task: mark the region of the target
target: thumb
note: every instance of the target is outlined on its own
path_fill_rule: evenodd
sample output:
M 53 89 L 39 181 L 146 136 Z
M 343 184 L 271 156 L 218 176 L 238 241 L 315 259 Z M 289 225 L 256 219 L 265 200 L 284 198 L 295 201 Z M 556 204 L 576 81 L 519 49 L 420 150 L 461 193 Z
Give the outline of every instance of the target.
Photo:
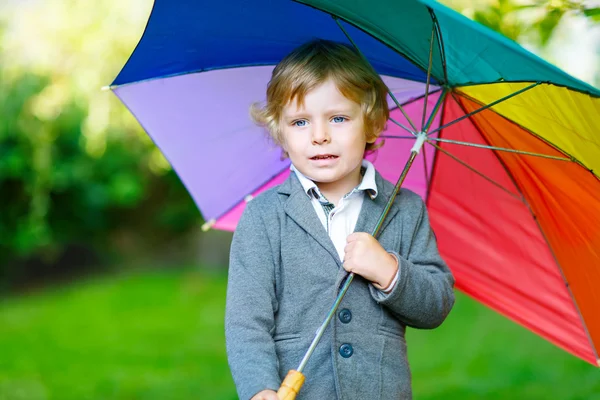
M 358 240 L 360 237 L 360 233 L 358 232 L 354 232 L 347 236 L 346 242 L 349 243 Z
M 276 392 L 268 392 L 264 397 L 265 400 L 280 400 Z

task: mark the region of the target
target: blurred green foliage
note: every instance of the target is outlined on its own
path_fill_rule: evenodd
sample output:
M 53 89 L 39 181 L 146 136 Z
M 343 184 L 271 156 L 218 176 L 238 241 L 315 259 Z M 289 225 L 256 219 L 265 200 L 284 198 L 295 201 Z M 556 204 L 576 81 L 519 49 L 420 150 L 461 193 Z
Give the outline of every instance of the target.
M 58 258 L 66 247 L 73 243 L 108 254 L 114 251 L 127 251 L 127 238 L 138 237 L 149 247 L 166 237 L 186 231 L 199 222 L 200 216 L 188 194 L 159 151 L 112 92 L 101 91 L 101 87 L 111 82 L 139 39 L 152 4 L 150 0 L 121 2 L 117 0 L 104 0 L 93 3 L 69 0 L 60 2 L 31 2 L 2 6 L 0 21 L 0 158 L 0 278 L 11 273 L 6 269 L 16 261 L 34 257 L 50 264 Z
M 527 40 L 541 47 L 546 46 L 556 31 L 560 23 L 567 17 L 583 16 L 595 23 L 600 22 L 600 4 L 594 5 L 592 2 L 581 0 L 446 0 L 440 2 L 445 3 L 458 11 L 462 11 L 472 19 L 492 29 L 515 41 Z

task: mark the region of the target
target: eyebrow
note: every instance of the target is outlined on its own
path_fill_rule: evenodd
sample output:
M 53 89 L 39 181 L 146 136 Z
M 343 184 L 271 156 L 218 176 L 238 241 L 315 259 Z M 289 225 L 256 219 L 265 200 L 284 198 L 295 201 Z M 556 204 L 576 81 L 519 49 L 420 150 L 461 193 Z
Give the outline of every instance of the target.
M 351 108 L 347 107 L 341 107 L 339 108 L 333 108 L 324 110 L 321 114 L 329 115 L 333 115 L 340 114 L 349 115 L 353 113 Z M 310 116 L 310 113 L 303 111 L 294 112 L 296 111 L 292 112 L 283 114 L 283 118 L 288 119 L 292 119 L 301 118 L 305 117 Z
M 331 108 L 333 109 L 326 110 L 325 113 L 326 114 L 352 114 L 352 110 L 349 108 Z
M 307 113 L 303 111 L 301 112 L 294 112 L 286 114 L 286 113 L 283 114 L 283 118 L 287 120 L 292 120 L 300 118 L 303 118 L 308 116 L 308 113 Z

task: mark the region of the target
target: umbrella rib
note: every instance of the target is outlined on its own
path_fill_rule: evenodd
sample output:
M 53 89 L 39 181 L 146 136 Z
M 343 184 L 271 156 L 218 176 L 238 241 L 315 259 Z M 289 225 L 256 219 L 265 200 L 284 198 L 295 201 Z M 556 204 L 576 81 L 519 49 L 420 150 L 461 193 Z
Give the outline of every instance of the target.
M 434 118 L 437 113 L 440 106 L 446 94 L 446 90 L 438 88 L 430 93 L 435 93 L 441 90 L 442 92 L 427 122 L 423 131 L 426 131 L 430 126 Z M 391 117 L 387 118 L 392 122 L 405 130 L 413 135 L 409 138 L 414 138 L 416 134 L 412 130 Z M 413 102 L 426 98 L 426 93 L 416 98 L 409 100 L 402 104 L 406 105 Z
M 271 67 L 275 65 L 271 62 L 258 62 L 256 63 L 235 64 L 216 66 L 199 68 L 197 69 L 181 71 L 152 77 L 124 83 L 107 85 L 100 88 L 103 91 L 114 90 L 122 87 L 159 80 L 179 77 L 181 76 L 192 75 L 207 72 L 246 68 L 257 67 Z
M 365 55 L 361 51 L 354 41 L 341 24 L 339 18 L 334 16 L 334 20 L 343 33 L 353 46 L 361 57 L 370 65 L 371 65 Z M 418 132 L 416 127 L 392 92 L 388 89 L 388 93 L 396 105 L 400 110 L 411 126 L 414 133 Z
M 518 79 L 510 80 L 511 81 L 499 80 L 491 82 L 465 82 L 458 85 L 461 88 L 465 87 L 482 86 L 500 85 L 509 83 L 514 84 L 522 83 L 526 83 L 533 82 L 530 80 Z M 576 88 L 568 85 L 555 82 L 543 82 L 553 86 L 588 95 L 594 98 L 600 98 L 600 91 L 597 89 L 592 87 L 590 90 L 585 90 L 580 88 Z M 587 86 L 585 82 L 583 83 Z
M 438 42 L 440 52 L 440 56 L 444 75 L 444 80 L 446 85 L 448 84 L 447 67 L 445 52 L 441 29 L 436 15 L 432 8 L 428 7 L 429 12 L 433 22 L 436 35 Z
M 432 156 L 431 174 L 430 183 L 426 190 L 425 201 L 428 206 L 432 187 L 436 179 L 437 174 L 436 173 L 437 168 L 439 168 L 438 162 L 439 160 L 439 152 L 435 151 Z M 440 117 L 440 121 L 444 122 L 445 118 L 446 108 L 449 101 L 444 101 L 440 103 L 440 111 L 439 109 Z M 442 92 L 443 98 L 447 93 L 447 89 Z M 443 131 L 438 134 L 438 137 L 442 135 Z
M 432 124 L 435 117 L 439 111 L 441 107 L 441 105 L 445 99 L 447 93 L 447 89 L 443 89 L 442 92 L 439 97 L 430 116 L 429 116 L 428 120 L 423 129 L 424 132 L 428 132 L 428 131 Z
M 512 123 L 541 141 L 558 152 L 562 153 L 566 156 L 573 162 L 577 164 L 594 175 L 595 178 L 600 179 L 600 176 L 578 159 L 571 154 L 562 149 L 558 147 L 554 144 L 525 126 L 520 123 L 513 121 L 509 119 L 505 116 L 493 109 L 492 112 L 505 119 L 512 122 Z M 463 97 L 472 101 L 476 103 L 480 103 L 478 100 L 464 93 L 460 93 L 460 97 Z M 455 97 L 453 91 L 453 96 L 456 101 L 460 106 L 464 113 L 466 111 L 464 107 L 459 100 Z
M 423 149 L 421 153 L 423 157 L 424 169 L 424 176 L 427 189 L 428 188 L 430 184 L 429 174 L 427 160 L 426 153 L 426 149 Z
M 404 129 L 408 132 L 412 134 L 414 135 L 409 137 L 411 138 L 415 138 L 414 133 L 411 129 L 402 124 L 394 119 L 390 117 L 389 120 L 400 127 Z
M 423 100 L 425 96 L 425 92 L 415 97 L 409 98 L 402 103 L 401 104 L 401 105 L 406 106 L 412 103 Z M 443 92 L 447 90 L 442 87 L 438 87 L 435 89 L 430 91 L 430 95 L 431 94 L 439 92 Z M 395 107 L 391 107 L 389 111 L 392 111 L 396 109 Z M 391 76 L 389 75 L 381 75 L 384 76 Z
M 461 164 L 473 172 L 477 174 L 488 181 L 504 191 L 514 198 L 523 203 L 524 199 L 515 194 L 502 185 L 491 178 L 480 172 L 470 165 L 447 151 L 442 148 L 431 141 L 431 139 L 427 139 L 427 143 L 435 148 L 439 151 L 445 154 Z
M 433 24 L 432 27 L 430 46 L 429 53 L 429 59 L 427 73 L 427 77 L 426 84 L 424 101 L 423 106 L 423 110 L 421 124 L 421 130 L 424 131 L 425 129 L 425 121 L 427 113 L 427 107 L 431 74 L 432 65 L 433 49 L 435 30 L 435 24 Z
M 258 190 L 265 185 L 277 177 L 285 171 L 290 168 L 290 165 L 286 165 L 285 167 L 280 170 L 263 182 L 259 184 L 241 199 L 236 202 L 229 208 L 204 223 L 201 227 L 201 231 L 207 231 L 211 229 L 217 222 L 221 218 L 231 211 L 236 207 L 243 202 L 247 202 L 251 201 L 254 197 L 252 193 Z
M 436 116 L 440 110 L 445 98 L 447 92 L 446 89 L 443 89 L 435 104 L 430 116 L 425 124 L 425 118 L 427 111 L 427 99 L 428 89 L 426 89 L 424 105 L 423 117 L 422 122 L 422 131 L 427 133 Z M 426 149 L 423 149 L 422 153 L 423 157 L 424 167 L 424 171 L 426 187 L 429 188 L 430 186 L 430 178 L 427 161 L 426 153 Z M 431 57 L 430 59 L 430 68 L 431 66 Z M 433 36 L 432 38 L 432 44 L 433 42 Z M 428 81 L 429 84 L 429 78 Z
M 429 138 L 428 140 L 467 146 L 472 147 L 486 149 L 501 151 L 519 154 L 532 156 L 550 159 L 562 161 L 567 161 L 572 162 L 573 160 L 569 158 L 562 157 L 543 154 L 531 152 L 520 150 L 512 149 L 480 144 L 441 138 Z
M 494 106 L 495 105 L 507 100 L 539 85 L 542 82 L 536 82 L 528 86 L 502 98 L 497 100 L 467 114 L 457 119 L 435 129 L 428 133 L 430 134 L 437 132 L 474 115 L 478 113 Z
M 379 137 L 383 138 L 398 139 L 415 139 L 415 136 L 409 136 L 391 135 L 382 135 Z
M 392 92 L 388 89 L 388 93 L 396 105 L 398 107 L 413 129 L 413 132 L 418 132 L 417 128 L 416 127 L 408 115 L 398 101 Z

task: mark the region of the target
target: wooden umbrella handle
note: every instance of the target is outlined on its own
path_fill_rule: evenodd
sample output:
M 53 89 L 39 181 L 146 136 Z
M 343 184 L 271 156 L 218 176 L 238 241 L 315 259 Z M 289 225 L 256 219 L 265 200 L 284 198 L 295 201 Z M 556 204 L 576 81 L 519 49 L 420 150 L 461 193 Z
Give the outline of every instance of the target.
M 296 397 L 305 380 L 305 377 L 302 373 L 295 370 L 290 370 L 281 385 L 277 393 L 280 400 L 294 400 Z

